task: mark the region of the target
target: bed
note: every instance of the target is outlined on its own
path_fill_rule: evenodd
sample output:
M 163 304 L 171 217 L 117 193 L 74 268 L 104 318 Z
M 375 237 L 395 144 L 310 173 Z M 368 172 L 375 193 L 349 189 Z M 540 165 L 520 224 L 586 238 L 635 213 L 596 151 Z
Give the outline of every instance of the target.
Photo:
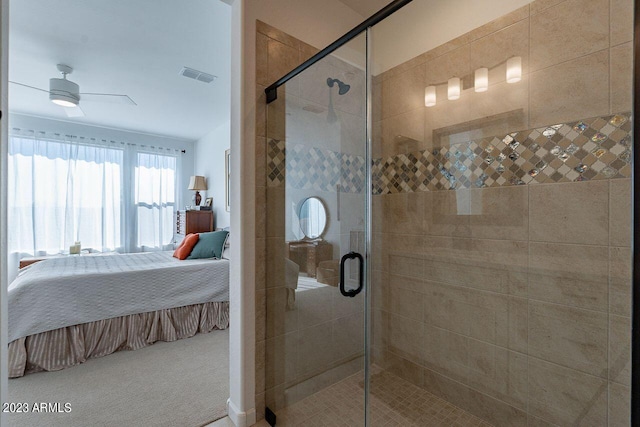
M 32 265 L 22 270 L 8 288 L 9 318 L 9 378 L 16 378 L 32 372 L 58 370 L 82 363 L 88 359 L 107 355 L 120 350 L 133 350 L 148 346 L 157 341 L 173 341 L 216 329 L 228 328 L 229 292 L 229 261 L 208 259 L 178 260 L 172 257 L 172 251 L 106 256 L 71 256 L 49 259 Z

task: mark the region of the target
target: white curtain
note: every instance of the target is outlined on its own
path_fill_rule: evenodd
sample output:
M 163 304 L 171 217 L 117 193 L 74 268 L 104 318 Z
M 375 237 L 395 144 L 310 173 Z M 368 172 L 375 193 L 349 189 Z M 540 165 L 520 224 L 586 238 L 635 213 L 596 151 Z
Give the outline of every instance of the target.
M 173 247 L 174 233 L 174 215 L 176 207 L 176 194 L 178 162 L 177 156 L 168 154 L 166 149 L 154 149 L 148 148 L 144 151 L 138 151 L 135 156 L 136 160 L 134 183 L 134 197 L 135 215 L 134 222 L 136 231 L 138 250 L 144 251 L 169 249 Z
M 80 142 L 78 138 L 32 132 L 25 135 L 11 135 L 9 143 L 8 186 L 8 208 L 9 232 L 8 241 L 10 252 L 34 255 L 57 253 L 67 249 L 76 241 L 81 241 L 83 247 L 103 251 L 114 250 L 122 246 L 122 229 L 123 197 L 122 191 L 123 159 L 124 150 L 114 144 L 90 143 Z
M 177 181 L 180 159 L 177 150 L 143 146 L 38 132 L 13 132 L 9 142 L 8 195 L 9 251 L 19 256 L 53 254 L 66 251 L 76 241 L 80 241 L 83 247 L 97 251 L 111 251 L 134 252 L 172 248 L 177 191 Z

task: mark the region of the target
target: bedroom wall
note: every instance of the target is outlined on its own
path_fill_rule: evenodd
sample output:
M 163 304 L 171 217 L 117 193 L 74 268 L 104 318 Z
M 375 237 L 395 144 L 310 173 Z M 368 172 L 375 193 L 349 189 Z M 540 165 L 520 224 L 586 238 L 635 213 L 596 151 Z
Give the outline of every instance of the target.
M 230 122 L 227 122 L 214 129 L 195 143 L 195 165 L 194 174 L 206 176 L 207 182 L 208 190 L 201 193 L 203 197 L 213 197 L 213 207 L 215 219 L 215 228 L 222 228 L 230 226 L 230 213 L 225 210 L 225 151 L 230 147 Z

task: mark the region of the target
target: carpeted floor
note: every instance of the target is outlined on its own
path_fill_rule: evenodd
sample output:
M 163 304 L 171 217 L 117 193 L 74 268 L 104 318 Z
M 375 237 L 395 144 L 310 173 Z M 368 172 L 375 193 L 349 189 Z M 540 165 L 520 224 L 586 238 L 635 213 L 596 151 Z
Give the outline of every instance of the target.
M 98 359 L 93 359 L 81 365 L 57 372 L 44 372 L 27 375 L 21 378 L 9 380 L 9 402 L 28 402 L 31 408 L 35 402 L 53 403 L 59 402 L 64 409 L 64 403 L 71 403 L 71 413 L 41 413 L 13 414 L 8 417 L 9 425 L 18 427 L 47 426 L 180 426 L 191 427 L 202 426 L 226 415 L 226 401 L 229 395 L 228 352 L 228 330 L 199 334 L 191 338 L 168 343 L 163 342 L 135 351 L 123 351 Z

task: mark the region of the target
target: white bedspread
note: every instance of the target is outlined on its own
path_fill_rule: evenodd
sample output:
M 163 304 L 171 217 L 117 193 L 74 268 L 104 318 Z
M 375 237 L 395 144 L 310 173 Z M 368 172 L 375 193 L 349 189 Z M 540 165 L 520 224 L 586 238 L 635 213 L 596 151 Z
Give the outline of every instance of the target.
M 179 260 L 173 257 L 170 251 L 107 256 L 72 256 L 49 259 L 29 266 L 12 282 L 8 289 L 9 325 L 9 341 L 26 336 L 63 327 L 127 315 L 208 302 L 229 301 L 229 260 Z

